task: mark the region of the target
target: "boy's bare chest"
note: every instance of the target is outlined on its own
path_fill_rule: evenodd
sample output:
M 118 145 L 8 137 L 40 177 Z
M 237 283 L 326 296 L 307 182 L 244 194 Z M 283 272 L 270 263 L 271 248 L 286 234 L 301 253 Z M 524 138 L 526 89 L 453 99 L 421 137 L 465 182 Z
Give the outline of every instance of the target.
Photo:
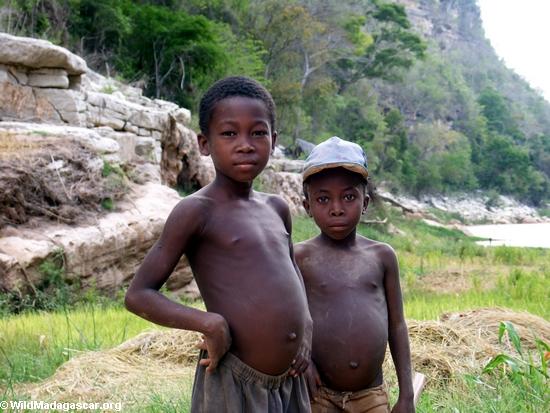
M 288 248 L 289 235 L 280 216 L 271 208 L 267 207 L 254 208 L 230 207 L 214 211 L 209 218 L 203 235 L 208 242 L 216 245 L 226 250 L 248 248 L 257 249 L 263 246 L 282 244 Z
M 311 256 L 305 261 L 301 267 L 307 280 L 308 287 L 320 293 L 324 293 L 329 294 L 344 290 L 353 291 L 353 290 L 368 291 L 376 291 L 383 288 L 384 274 L 384 269 L 382 263 L 370 254 L 349 255 L 335 254 L 320 251 Z

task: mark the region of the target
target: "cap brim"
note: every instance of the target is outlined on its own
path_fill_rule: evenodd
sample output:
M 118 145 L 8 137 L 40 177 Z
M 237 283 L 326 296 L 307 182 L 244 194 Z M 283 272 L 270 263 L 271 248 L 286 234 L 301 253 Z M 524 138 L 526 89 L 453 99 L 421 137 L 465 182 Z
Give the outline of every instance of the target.
M 367 169 L 363 166 L 358 164 L 352 163 L 332 163 L 330 164 L 325 164 L 316 166 L 312 166 L 308 168 L 302 173 L 303 177 L 303 181 L 304 181 L 311 176 L 320 172 L 327 169 L 331 169 L 341 167 L 346 169 L 352 172 L 354 172 L 362 176 L 366 181 L 368 178 L 368 173 Z

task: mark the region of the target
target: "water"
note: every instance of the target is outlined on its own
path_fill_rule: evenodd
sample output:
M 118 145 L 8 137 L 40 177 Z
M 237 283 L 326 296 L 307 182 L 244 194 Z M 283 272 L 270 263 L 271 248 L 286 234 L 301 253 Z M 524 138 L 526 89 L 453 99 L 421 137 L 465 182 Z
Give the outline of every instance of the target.
M 478 241 L 480 245 L 493 246 L 502 245 L 520 247 L 533 247 L 550 248 L 550 223 L 535 223 L 533 224 L 508 224 L 486 225 L 467 226 L 464 229 L 467 234 L 482 238 L 487 238 L 487 241 Z

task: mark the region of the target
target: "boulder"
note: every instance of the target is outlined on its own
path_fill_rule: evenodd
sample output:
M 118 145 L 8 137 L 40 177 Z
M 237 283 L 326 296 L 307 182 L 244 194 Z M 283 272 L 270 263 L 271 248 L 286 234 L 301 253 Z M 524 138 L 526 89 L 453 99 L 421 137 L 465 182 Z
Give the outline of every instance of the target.
M 14 77 L 6 71 L 0 68 L 0 120 L 5 120 L 9 121 L 14 120 L 30 122 L 35 122 L 62 123 L 61 117 L 49 101 L 45 97 L 36 95 L 33 88 L 28 86 L 20 85 Z
M 68 74 L 75 75 L 79 75 L 86 72 L 87 66 L 84 60 L 80 57 L 61 47 L 54 45 L 48 41 L 24 37 L 17 37 L 4 33 L 0 33 L 0 63 L 7 65 L 18 66 L 23 66 L 36 69 L 53 68 L 64 69 Z
M 114 140 L 109 138 L 103 137 L 93 130 L 85 128 L 46 124 L 38 124 L 19 122 L 0 122 L 0 132 L 12 135 L 17 135 L 24 138 L 26 136 L 32 139 L 33 136 L 44 136 L 59 137 L 59 140 L 68 138 L 80 143 L 92 151 L 98 154 L 110 154 L 119 152 L 119 144 Z
M 50 103 L 57 113 L 63 122 L 76 126 L 84 127 L 86 124 L 86 105 L 82 98 L 82 94 L 78 93 L 73 90 L 53 89 L 35 89 L 34 93 L 37 99 L 42 99 Z
M 69 80 L 68 75 L 66 71 L 62 69 L 58 69 L 40 68 L 42 69 L 33 70 L 28 72 L 27 84 L 32 87 L 49 88 L 58 88 L 65 89 L 69 88 Z
M 25 289 L 30 282 L 35 285 L 41 283 L 43 275 L 38 269 L 41 263 L 61 250 L 64 257 L 64 272 L 67 279 L 77 278 L 86 286 L 94 286 L 103 290 L 113 290 L 131 279 L 149 249 L 159 236 L 168 215 L 173 208 L 181 199 L 176 191 L 156 183 L 148 183 L 141 186 L 135 186 L 133 199 L 120 205 L 122 211 L 109 214 L 98 219 L 95 225 L 71 227 L 66 225 L 44 225 L 39 232 L 25 228 L 13 230 L 11 236 L 0 237 L 0 288 L 6 290 Z M 192 278 L 186 259 L 182 258 L 169 284 L 175 289 L 179 289 L 190 282 Z
M 289 172 L 275 172 L 272 170 L 266 169 L 260 178 L 262 189 L 264 192 L 279 194 L 288 203 L 290 210 L 293 215 L 298 215 L 305 214 L 302 204 L 303 198 L 302 179 L 301 174 Z

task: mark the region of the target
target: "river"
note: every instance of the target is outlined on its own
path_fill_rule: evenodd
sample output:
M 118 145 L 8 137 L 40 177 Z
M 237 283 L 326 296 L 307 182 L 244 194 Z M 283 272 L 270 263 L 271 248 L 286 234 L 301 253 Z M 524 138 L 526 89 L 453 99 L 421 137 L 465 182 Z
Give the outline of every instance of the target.
M 550 223 L 535 223 L 533 224 L 507 224 L 485 225 L 467 226 L 463 228 L 466 233 L 473 236 L 490 239 L 486 241 L 480 241 L 479 244 L 489 246 L 505 245 L 519 247 L 533 247 L 550 248 Z

